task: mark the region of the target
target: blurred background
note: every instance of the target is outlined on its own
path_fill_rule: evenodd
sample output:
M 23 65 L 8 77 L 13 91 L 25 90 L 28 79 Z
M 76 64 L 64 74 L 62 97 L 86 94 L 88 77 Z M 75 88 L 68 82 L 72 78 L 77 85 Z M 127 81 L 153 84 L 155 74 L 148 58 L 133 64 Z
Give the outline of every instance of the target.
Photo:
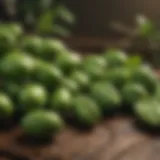
M 74 34 L 78 35 L 100 37 L 117 36 L 117 33 L 111 29 L 110 24 L 113 21 L 120 21 L 126 24 L 133 26 L 135 22 L 135 17 L 139 14 L 143 14 L 155 21 L 158 21 L 160 17 L 160 12 L 159 8 L 160 2 L 159 0 L 110 0 L 81 0 L 77 1 L 73 0 L 64 0 L 64 1 L 66 5 L 75 15 L 77 19 L 77 22 L 75 27 L 73 30 Z
M 158 53 L 160 46 L 159 42 L 160 36 L 159 35 L 160 22 L 159 24 L 160 13 L 159 9 L 160 1 L 156 0 L 114 0 L 110 1 L 102 0 L 81 0 L 77 1 L 73 0 L 33 0 L 35 1 L 27 0 L 0 0 L 0 19 L 3 21 L 17 21 L 24 25 L 27 33 L 28 34 L 32 33 L 37 34 L 53 36 L 58 36 L 68 44 L 70 48 L 74 49 L 82 53 L 91 52 L 101 52 L 107 48 L 116 48 L 114 47 L 122 48 L 126 50 L 130 53 L 137 52 L 143 54 L 150 59 L 151 52 Z M 146 17 L 144 17 L 137 21 L 137 16 L 142 15 Z

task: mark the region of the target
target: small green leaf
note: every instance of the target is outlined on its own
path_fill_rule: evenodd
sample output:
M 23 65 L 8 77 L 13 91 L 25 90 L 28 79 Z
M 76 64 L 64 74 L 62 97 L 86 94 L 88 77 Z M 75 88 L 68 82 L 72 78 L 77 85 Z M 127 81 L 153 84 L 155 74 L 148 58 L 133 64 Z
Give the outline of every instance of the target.
M 38 33 L 47 33 L 52 31 L 54 19 L 56 16 L 56 12 L 51 11 L 53 10 L 49 10 L 47 11 L 43 14 L 41 15 L 37 23 L 37 27 L 36 30 Z
M 138 16 L 136 20 L 137 20 L 137 31 L 140 36 L 145 37 L 147 37 L 145 38 L 152 36 L 150 35 L 154 34 L 155 28 L 154 24 L 148 19 L 144 16 Z
M 75 21 L 75 17 L 70 10 L 68 10 L 65 6 L 61 5 L 60 7 L 59 5 L 58 12 L 58 16 L 63 20 L 68 23 L 74 23 Z

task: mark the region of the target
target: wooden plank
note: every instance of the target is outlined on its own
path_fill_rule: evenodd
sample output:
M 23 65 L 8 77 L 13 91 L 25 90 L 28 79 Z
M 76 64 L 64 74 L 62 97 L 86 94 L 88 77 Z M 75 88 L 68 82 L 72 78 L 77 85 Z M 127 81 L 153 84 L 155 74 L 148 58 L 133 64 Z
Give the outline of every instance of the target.
M 19 127 L 15 127 L 15 128 L 8 131 L 0 131 L 0 160 L 3 157 L 13 160 L 122 160 L 149 160 L 149 158 L 147 157 L 156 156 L 154 160 L 158 157 L 160 160 L 160 142 L 158 137 L 153 137 L 144 133 L 135 127 L 135 121 L 133 118 L 125 117 L 116 117 L 109 120 L 106 120 L 89 131 L 79 131 L 70 127 L 67 128 L 63 131 L 56 137 L 49 141 L 41 143 L 35 143 L 32 141 L 21 139 L 21 131 Z
M 99 52 L 103 51 L 107 48 L 116 48 L 114 47 L 123 48 L 127 48 L 129 46 L 129 42 L 127 38 L 123 37 L 106 37 L 106 38 L 90 36 L 72 36 L 70 37 L 61 39 L 64 40 L 66 44 L 67 43 L 70 48 L 72 48 L 81 52 Z

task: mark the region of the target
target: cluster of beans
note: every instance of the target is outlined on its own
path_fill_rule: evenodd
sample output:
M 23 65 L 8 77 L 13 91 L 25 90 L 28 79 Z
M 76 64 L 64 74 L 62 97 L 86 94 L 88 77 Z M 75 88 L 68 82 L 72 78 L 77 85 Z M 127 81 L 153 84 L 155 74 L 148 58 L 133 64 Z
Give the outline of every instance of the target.
M 111 112 L 121 109 L 125 106 L 129 108 L 137 117 L 148 125 L 155 126 L 160 126 L 160 88 L 158 83 L 158 79 L 149 65 L 143 63 L 140 57 L 134 56 L 128 57 L 123 51 L 116 49 L 111 49 L 98 54 L 92 54 L 82 58 L 80 54 L 70 49 L 61 42 L 60 40 L 52 38 L 44 38 L 33 35 L 24 35 L 22 28 L 16 24 L 4 24 L 0 26 L 0 76 L 1 80 L 0 101 L 0 120 L 7 121 L 17 119 L 22 128 L 23 132 L 27 135 L 35 137 L 44 137 L 53 135 L 59 132 L 66 124 L 68 119 L 76 122 L 77 126 L 86 127 L 91 127 L 98 123 Z

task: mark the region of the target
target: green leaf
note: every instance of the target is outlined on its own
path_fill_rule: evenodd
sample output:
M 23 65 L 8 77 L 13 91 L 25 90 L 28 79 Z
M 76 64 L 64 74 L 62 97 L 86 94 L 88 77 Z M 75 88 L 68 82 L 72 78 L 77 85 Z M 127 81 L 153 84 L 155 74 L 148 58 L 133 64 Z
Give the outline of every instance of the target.
M 75 22 L 75 17 L 70 10 L 68 10 L 65 6 L 61 5 L 60 5 L 58 9 L 58 16 L 64 21 L 68 23 L 70 23 L 70 24 Z
M 140 15 L 142 16 L 138 16 L 136 20 L 137 20 L 137 30 L 139 35 L 143 37 L 147 37 L 145 38 L 152 36 L 150 35 L 154 34 L 155 28 L 154 24 L 148 19 L 144 16 Z
M 53 25 L 54 20 L 56 16 L 56 12 L 51 11 L 53 10 L 49 10 L 47 11 L 43 14 L 41 15 L 37 23 L 36 31 L 39 33 L 48 33 L 52 31 Z
M 142 60 L 140 56 L 131 56 L 127 61 L 126 63 L 126 67 L 133 68 L 139 67 L 142 63 Z

